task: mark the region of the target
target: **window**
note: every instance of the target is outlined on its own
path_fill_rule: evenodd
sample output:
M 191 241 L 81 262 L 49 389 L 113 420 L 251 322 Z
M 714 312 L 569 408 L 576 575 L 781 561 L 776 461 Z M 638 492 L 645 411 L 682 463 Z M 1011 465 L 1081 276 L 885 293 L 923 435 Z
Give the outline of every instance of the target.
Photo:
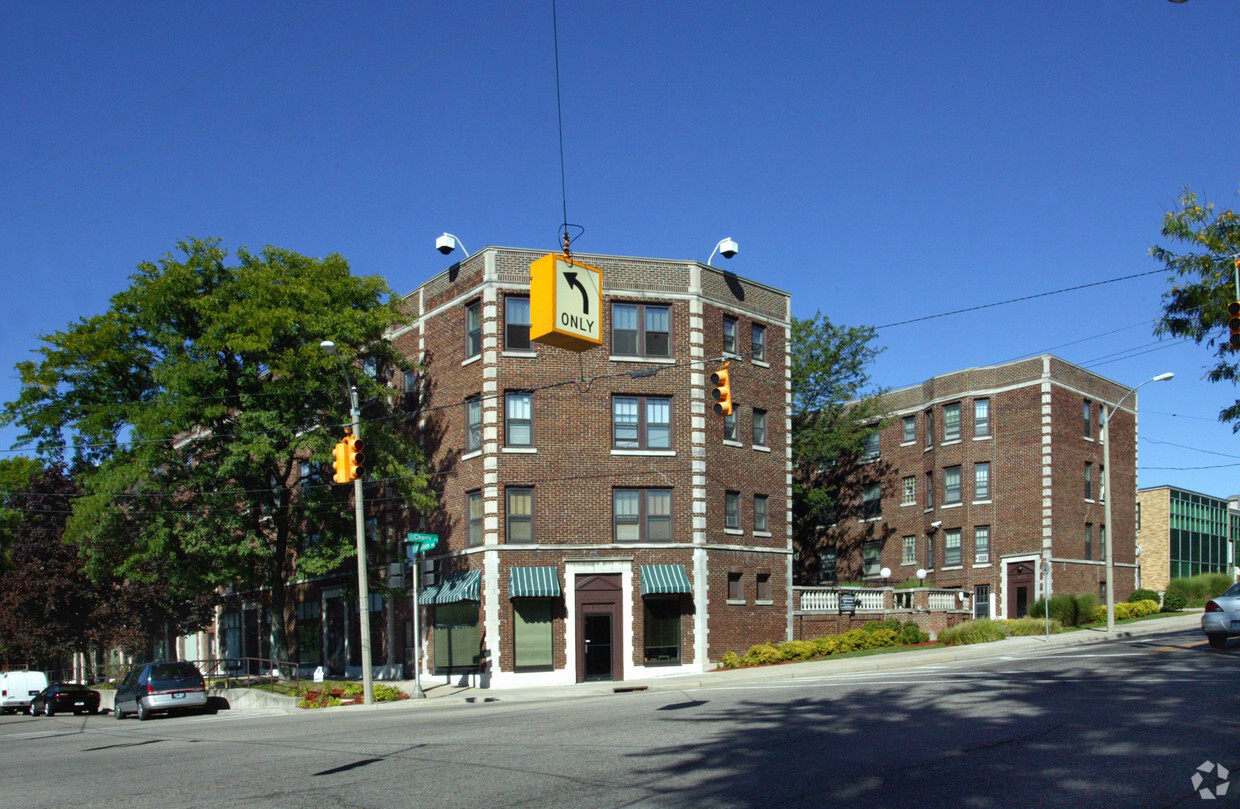
M 532 438 L 532 394 L 525 392 L 505 394 L 505 445 L 513 447 L 528 447 L 533 445 Z
M 739 493 L 735 492 L 725 492 L 725 528 L 739 530 L 740 526 L 739 509 Z
M 613 494 L 613 512 L 614 534 L 616 541 L 670 541 L 672 537 L 671 526 L 671 489 L 614 489 Z
M 1088 438 L 1092 437 L 1092 421 L 1091 414 L 1092 404 L 1090 400 L 1084 400 L 1083 405 L 1083 433 L 1084 437 Z
M 1093 525 L 1087 522 L 1085 525 L 1084 540 L 1084 551 L 1083 558 L 1086 560 L 1092 560 L 1092 546 Z
M 505 301 L 505 350 L 531 350 L 530 329 L 531 322 L 530 315 L 530 301 L 527 297 L 506 296 Z
M 769 531 L 768 522 L 768 499 L 766 495 L 754 495 L 754 532 L 765 532 Z
M 991 436 L 989 399 L 974 399 L 974 437 L 976 438 Z
M 881 486 L 877 483 L 873 483 L 865 486 L 863 497 L 863 519 L 875 519 L 881 517 Z
M 733 413 L 725 415 L 723 423 L 724 429 L 724 440 L 737 441 L 737 417 L 734 410 Z
M 435 673 L 446 674 L 452 671 L 471 670 L 477 667 L 481 650 L 478 616 L 479 606 L 477 602 L 456 602 L 444 604 L 437 604 L 434 608 L 434 649 Z
M 990 484 L 990 462 L 980 462 L 975 464 L 974 487 L 974 501 L 985 501 L 991 499 Z
M 644 602 L 644 663 L 649 664 L 675 664 L 680 662 L 680 597 L 665 597 L 645 597 Z
M 465 450 L 469 452 L 482 449 L 482 403 L 480 397 L 476 396 L 466 400 L 466 427 Z
M 738 572 L 730 572 L 728 575 L 728 602 L 738 601 L 743 602 L 744 598 L 742 574 Z
M 819 584 L 834 584 L 837 579 L 837 555 L 835 550 L 824 550 L 819 553 Z
M 944 469 L 944 496 L 943 501 L 944 505 L 953 504 L 961 502 L 961 467 L 957 466 Z
M 902 539 L 902 546 L 901 565 L 912 565 L 916 563 L 916 536 L 904 536 Z
M 906 476 L 902 478 L 902 492 L 901 505 L 916 505 L 916 480 L 915 476 Z
M 989 562 L 990 535 L 989 526 L 978 526 L 974 528 L 975 546 L 975 564 L 984 564 Z
M 482 324 L 481 301 L 476 301 L 466 306 L 465 329 L 465 358 L 470 358 L 480 354 L 482 347 Z
M 1093 498 L 1093 485 L 1092 481 L 1093 477 L 1093 466 L 1091 462 L 1085 462 L 1084 498 L 1088 500 Z
M 755 408 L 753 412 L 753 444 L 756 446 L 766 446 L 767 441 L 766 428 L 766 411 Z
M 1100 525 L 1098 533 L 1099 539 L 1099 545 L 1100 557 L 1105 560 L 1107 549 L 1107 527 L 1104 525 Z
M 925 446 L 930 448 L 933 444 L 934 426 L 934 419 L 933 410 L 927 410 L 925 413 Z
M 467 506 L 466 510 L 467 520 L 467 545 L 472 546 L 482 545 L 483 541 L 483 507 L 481 491 L 467 492 Z
M 1106 470 L 1105 465 L 1100 464 L 1098 478 L 1098 500 L 1101 502 L 1106 500 Z
M 925 506 L 927 510 L 934 508 L 934 488 L 933 471 L 928 471 L 925 475 L 926 480 L 925 485 L 925 496 L 926 502 Z
M 867 461 L 879 458 L 880 454 L 880 434 L 876 431 L 866 435 L 863 440 L 862 453 L 862 459 Z
M 415 411 L 418 406 L 419 394 L 419 390 L 418 372 L 413 369 L 403 371 L 402 388 L 403 395 L 402 400 L 402 407 L 407 412 Z
M 934 570 L 935 566 L 935 534 L 931 533 L 927 538 L 927 557 L 926 570 Z
M 724 315 L 722 329 L 722 351 L 726 354 L 737 354 L 737 340 L 738 322 L 736 318 Z
M 902 420 L 902 434 L 901 441 L 906 444 L 915 442 L 916 438 L 916 421 L 915 416 L 905 416 Z
M 671 429 L 670 398 L 662 397 L 618 397 L 613 397 L 613 446 L 622 449 L 667 449 L 671 447 L 670 433 Z
M 510 487 L 506 491 L 507 543 L 529 543 L 534 541 L 533 528 L 533 502 L 534 492 L 532 488 L 524 488 Z
M 756 573 L 756 600 L 759 602 L 769 602 L 773 600 L 769 573 Z
M 960 403 L 955 403 L 944 406 L 943 411 L 943 429 L 944 433 L 943 438 L 944 442 L 951 441 L 958 441 L 961 437 L 961 408 Z
M 670 307 L 664 306 L 613 303 L 612 308 L 612 352 L 617 355 L 671 357 Z
M 751 356 L 752 360 L 762 362 L 766 360 L 765 348 L 766 342 L 766 327 L 760 324 L 755 323 L 751 325 Z
M 877 576 L 881 573 L 881 542 L 877 541 L 868 541 L 863 544 L 863 575 L 868 577 Z
M 990 618 L 990 585 L 975 585 L 974 602 L 974 610 L 975 618 Z
M 552 612 L 553 598 L 518 598 L 513 600 L 514 671 L 549 671 L 553 669 L 553 627 Z
M 960 566 L 962 563 L 961 540 L 962 533 L 960 529 L 953 529 L 944 532 L 945 549 L 944 560 L 945 566 Z

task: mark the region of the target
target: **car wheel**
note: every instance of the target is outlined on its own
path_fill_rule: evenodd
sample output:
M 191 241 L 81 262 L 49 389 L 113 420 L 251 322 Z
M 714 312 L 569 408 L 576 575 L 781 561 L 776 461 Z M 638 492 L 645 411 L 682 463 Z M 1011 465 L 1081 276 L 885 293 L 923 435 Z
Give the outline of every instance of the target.
M 125 715 L 118 704 L 114 706 L 113 712 L 116 719 L 119 720 L 123 719 Z
M 33 717 L 33 716 L 37 716 L 37 712 L 33 703 L 33 701 L 28 711 L 28 714 Z
M 137 710 L 136 711 L 137 717 L 139 721 L 147 721 L 150 717 L 150 712 L 139 698 L 136 703 Z
M 46 702 L 44 708 L 44 712 L 46 716 L 50 718 L 55 715 L 55 711 L 51 702 Z
M 1222 648 L 1226 646 L 1227 639 L 1227 635 L 1223 634 L 1211 634 L 1207 636 L 1211 647 L 1216 648 Z

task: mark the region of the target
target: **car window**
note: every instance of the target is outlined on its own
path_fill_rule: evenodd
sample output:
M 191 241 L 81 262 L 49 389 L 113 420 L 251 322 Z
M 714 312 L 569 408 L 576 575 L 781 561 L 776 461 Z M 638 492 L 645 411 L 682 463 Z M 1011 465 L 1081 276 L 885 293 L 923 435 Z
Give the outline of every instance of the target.
M 160 682 L 188 680 L 195 681 L 201 679 L 201 675 L 196 667 L 191 664 L 182 662 L 155 664 L 151 668 L 151 680 Z
M 1226 596 L 1240 596 L 1240 582 L 1231 586 L 1224 594 Z

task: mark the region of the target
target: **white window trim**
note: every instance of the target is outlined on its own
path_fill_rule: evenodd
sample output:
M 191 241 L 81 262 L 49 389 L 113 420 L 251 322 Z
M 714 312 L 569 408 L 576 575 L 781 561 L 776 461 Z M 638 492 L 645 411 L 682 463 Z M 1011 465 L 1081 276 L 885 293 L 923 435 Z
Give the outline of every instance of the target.
M 505 350 L 501 352 L 501 356 L 515 358 L 538 358 L 538 352 L 530 350 Z
M 972 503 L 974 505 L 988 505 L 993 503 L 993 500 L 988 498 L 984 500 L 973 500 Z
M 481 448 L 464 454 L 460 457 L 462 461 L 481 456 L 483 452 Z
M 750 362 L 755 366 L 766 368 L 771 368 L 771 363 L 767 361 L 759 360 L 755 359 Z M 771 602 L 758 602 L 761 603 L 773 603 Z
M 948 510 L 963 507 L 963 501 L 954 501 L 954 502 L 941 505 L 940 508 L 943 510 Z
M 774 604 L 774 600 L 768 600 L 756 599 L 754 603 L 757 606 L 769 606 Z
M 753 533 L 754 537 L 759 537 L 768 538 L 774 535 L 769 531 L 756 531 L 756 529 Z
M 977 436 L 973 437 L 972 441 L 988 441 L 993 439 L 993 433 L 985 436 Z
M 649 364 L 656 364 L 673 365 L 678 361 L 673 357 L 647 357 L 632 355 L 611 355 L 608 359 L 612 362 L 625 362 Z
M 743 599 L 727 599 L 726 602 L 727 605 L 735 605 L 742 606 L 748 603 Z
M 725 446 L 730 446 L 739 448 L 743 448 L 744 444 L 740 441 L 732 439 L 724 439 L 722 443 Z
M 536 454 L 539 450 L 535 447 L 505 447 L 501 448 L 501 453 L 514 454 Z
M 610 453 L 614 456 L 643 456 L 666 457 L 676 457 L 677 451 L 672 449 L 666 450 L 654 450 L 612 449 Z
M 461 362 L 461 366 L 463 367 L 473 363 L 478 362 L 482 359 L 482 352 L 466 359 Z
M 757 445 L 755 444 L 751 446 L 752 450 L 763 452 L 772 452 L 770 445 Z
M 744 529 L 736 528 L 729 528 L 725 527 L 724 532 L 726 535 L 739 536 L 743 536 L 745 532 Z

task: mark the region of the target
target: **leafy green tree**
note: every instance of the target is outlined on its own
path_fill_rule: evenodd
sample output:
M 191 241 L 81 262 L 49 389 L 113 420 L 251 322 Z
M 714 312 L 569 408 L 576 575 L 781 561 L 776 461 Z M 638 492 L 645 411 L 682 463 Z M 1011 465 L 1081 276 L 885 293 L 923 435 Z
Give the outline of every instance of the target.
M 791 351 L 792 379 L 793 541 L 798 554 L 794 578 L 801 582 L 811 581 L 816 574 L 819 550 L 835 548 L 841 559 L 857 569 L 844 568 L 844 575 L 860 574 L 860 544 L 868 539 L 879 539 L 880 526 L 868 523 L 863 532 L 851 530 L 844 518 L 859 516 L 863 490 L 870 485 L 889 486 L 890 466 L 881 462 L 865 462 L 864 453 L 866 438 L 876 435 L 884 422 L 878 390 L 872 388 L 868 369 L 882 349 L 872 346 L 875 335 L 873 328 L 837 326 L 819 312 L 811 319 L 793 318 Z
M 3 421 L 25 428 L 19 440 L 55 461 L 72 455 L 84 495 L 76 499 L 64 535 L 82 550 L 95 581 L 111 576 L 137 588 L 158 582 L 182 597 L 185 608 L 171 618 L 183 632 L 197 619 L 199 600 L 223 588 L 263 588 L 274 616 L 274 654 L 287 660 L 292 612 L 287 586 L 296 576 L 332 570 L 355 553 L 350 487 L 333 487 L 330 472 L 332 449 L 349 420 L 347 395 L 337 359 L 320 351 L 320 340 L 334 340 L 347 363 L 362 406 L 369 476 L 381 480 L 387 502 L 423 511 L 433 506 L 415 425 L 400 407 L 398 391 L 388 383 L 412 367 L 384 336 L 403 320 L 396 301 L 381 277 L 354 277 L 343 257 L 310 258 L 270 246 L 256 254 L 242 248 L 231 261 L 216 239 L 180 242 L 178 255 L 140 264 L 128 288 L 113 297 L 109 309 L 42 338 L 41 360 L 18 364 L 22 394 L 4 408 Z
M 1240 378 L 1240 353 L 1230 347 L 1227 304 L 1240 298 L 1236 285 L 1236 258 L 1240 253 L 1240 216 L 1230 209 L 1216 213 L 1213 203 L 1199 202 L 1195 194 L 1184 190 L 1176 208 L 1164 215 L 1161 234 L 1172 242 L 1172 246 L 1154 246 L 1149 252 L 1169 270 L 1171 289 L 1163 295 L 1164 311 L 1154 330 L 1157 335 L 1188 338 L 1214 353 L 1215 362 L 1205 376 L 1211 381 L 1236 383 Z M 1233 430 L 1240 431 L 1240 398 L 1219 413 L 1220 421 L 1233 423 Z

